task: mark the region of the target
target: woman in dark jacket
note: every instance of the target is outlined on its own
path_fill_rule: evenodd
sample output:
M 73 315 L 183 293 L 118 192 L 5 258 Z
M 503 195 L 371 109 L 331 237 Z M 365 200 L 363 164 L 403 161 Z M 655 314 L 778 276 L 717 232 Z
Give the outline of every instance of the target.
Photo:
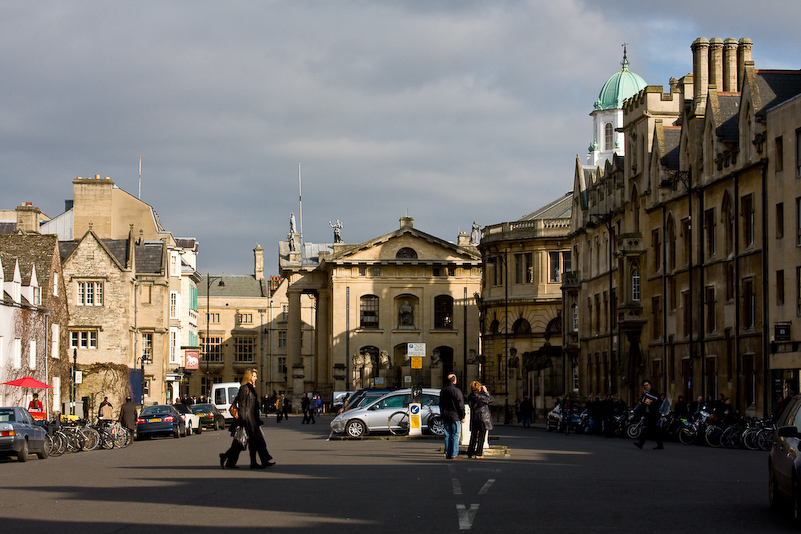
M 492 402 L 492 398 L 489 394 L 486 386 L 482 386 L 478 381 L 473 381 L 470 386 L 471 392 L 468 398 L 468 403 L 471 411 L 470 418 L 470 439 L 467 454 L 468 459 L 474 457 L 479 459 L 483 458 L 483 448 L 487 433 L 493 426 L 489 406 Z
M 238 410 L 238 415 L 231 424 L 231 433 L 234 437 L 231 447 L 224 453 L 220 453 L 220 462 L 222 467 L 235 468 L 240 453 L 243 449 L 243 445 L 236 439 L 235 435 L 238 428 L 243 427 L 247 434 L 247 444 L 250 448 L 251 469 L 262 469 L 274 465 L 272 457 L 268 452 L 260 427 L 263 423 L 260 418 L 258 397 L 255 390 L 255 383 L 258 377 L 256 369 L 245 370 L 243 381 L 236 398 L 231 406 Z M 256 461 L 257 453 L 260 458 L 261 464 Z

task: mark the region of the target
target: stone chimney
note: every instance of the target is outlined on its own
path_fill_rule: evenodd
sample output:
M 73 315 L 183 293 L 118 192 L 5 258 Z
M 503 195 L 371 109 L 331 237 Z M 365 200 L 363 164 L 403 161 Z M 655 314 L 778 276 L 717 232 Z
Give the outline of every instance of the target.
M 744 78 L 744 68 L 747 62 L 751 62 L 751 49 L 753 45 L 753 40 L 746 38 L 741 38 L 738 43 L 737 65 L 738 81 L 738 88 L 742 85 Z
M 413 228 L 413 224 L 414 220 L 413 218 L 408 216 L 405 216 L 400 218 L 400 229 L 409 228 L 409 229 Z
M 723 91 L 723 41 L 720 37 L 715 37 L 710 40 L 709 59 L 710 63 L 709 84 L 711 86 L 715 86 L 718 91 Z
M 693 92 L 693 99 L 696 112 L 703 110 L 708 89 L 709 81 L 709 68 L 708 63 L 709 53 L 709 41 L 705 38 L 699 37 L 692 43 L 691 47 L 693 54 L 693 79 L 694 83 Z
M 254 269 L 255 279 L 258 281 L 264 281 L 264 272 L 263 249 L 261 246 L 257 244 L 256 248 L 253 249 L 254 253 Z
M 470 241 L 470 236 L 468 233 L 461 231 L 463 232 L 459 232 L 457 239 L 457 242 L 459 246 L 467 246 L 471 244 Z
M 723 56 L 723 91 L 728 92 L 735 92 L 739 91 L 737 64 L 737 40 L 733 38 L 727 38 L 724 43 Z
M 39 233 L 39 224 L 42 219 L 42 212 L 38 207 L 34 207 L 31 202 L 26 202 L 16 208 L 16 229 L 25 233 Z

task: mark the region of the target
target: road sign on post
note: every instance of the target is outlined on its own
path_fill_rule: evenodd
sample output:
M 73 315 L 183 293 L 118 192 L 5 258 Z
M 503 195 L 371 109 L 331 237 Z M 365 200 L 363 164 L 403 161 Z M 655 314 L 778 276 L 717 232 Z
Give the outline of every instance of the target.
M 422 403 L 422 361 L 426 354 L 426 343 L 407 343 L 407 354 L 411 359 L 411 367 L 414 380 L 412 390 L 412 402 L 417 403 Z
M 409 436 L 416 437 L 422 436 L 421 413 L 421 405 L 418 403 L 409 403 L 409 415 L 410 419 Z

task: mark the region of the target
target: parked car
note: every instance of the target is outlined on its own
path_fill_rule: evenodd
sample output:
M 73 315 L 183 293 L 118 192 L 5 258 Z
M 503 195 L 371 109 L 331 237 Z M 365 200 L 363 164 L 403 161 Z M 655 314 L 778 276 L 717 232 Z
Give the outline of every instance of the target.
M 233 416 L 231 415 L 229 410 L 238 394 L 241 384 L 237 382 L 229 382 L 225 383 L 212 384 L 211 398 L 210 399 L 212 404 L 223 414 L 225 421 L 229 421 L 233 420 Z
M 45 446 L 46 431 L 40 426 L 36 425 L 31 415 L 25 408 L 17 407 L 0 407 L 0 455 L 15 455 L 20 462 L 27 461 L 29 453 L 34 453 L 41 459 L 45 459 L 49 456 Z
M 211 404 L 195 404 L 190 407 L 193 412 L 200 418 L 200 421 L 203 426 L 214 430 L 218 430 L 225 427 L 225 420 L 221 411 Z
M 183 418 L 187 428 L 187 434 L 201 434 L 203 427 L 200 417 L 191 409 L 191 407 L 185 404 L 178 403 L 172 406 L 180 413 Z
M 785 408 L 779 418 L 774 433 L 773 444 L 769 454 L 768 474 L 769 478 L 769 501 L 772 508 L 777 509 L 784 503 L 790 503 L 796 524 L 801 526 L 801 457 L 799 451 L 801 440 L 801 396 L 794 396 Z
M 557 404 L 546 416 L 546 429 L 549 433 L 555 430 L 559 430 L 561 423 L 562 418 L 561 415 L 561 407 Z
M 348 399 L 341 409 L 342 412 L 361 407 L 393 391 L 392 389 L 384 388 L 363 388 L 355 391 Z
M 400 389 L 383 395 L 377 398 L 367 398 L 366 403 L 337 415 L 332 421 L 330 425 L 334 433 L 344 433 L 350 437 L 361 437 L 366 434 L 374 432 L 389 432 L 388 419 L 395 412 L 407 409 L 411 399 L 411 389 Z M 422 398 L 423 411 L 421 411 L 423 428 L 427 428 L 430 417 L 439 415 L 439 389 L 424 388 Z
M 144 407 L 141 411 L 137 420 L 137 439 L 149 438 L 153 436 L 162 435 L 171 435 L 175 438 L 186 437 L 186 425 L 184 420 L 180 413 L 171 405 L 153 405 Z

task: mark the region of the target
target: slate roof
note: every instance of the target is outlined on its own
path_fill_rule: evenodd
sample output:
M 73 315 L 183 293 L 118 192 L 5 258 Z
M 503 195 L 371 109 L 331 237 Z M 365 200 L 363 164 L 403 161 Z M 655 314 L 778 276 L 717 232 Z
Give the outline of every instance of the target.
M 2 221 L 4 222 L 0 222 L 0 235 L 12 234 L 16 232 L 16 222 Z
M 254 275 L 245 275 L 211 274 L 210 297 L 260 297 L 265 296 L 262 292 L 262 286 Z M 207 280 L 208 275 L 201 276 L 201 282 L 197 284 L 198 298 L 202 297 L 206 298 Z M 221 280 L 225 285 L 221 287 L 219 284 Z
M 764 70 L 760 69 L 755 71 L 761 105 L 760 109 L 756 110 L 758 114 L 764 115 L 768 109 L 788 100 L 801 93 L 801 71 L 777 70 Z
M 663 130 L 664 132 L 664 141 L 666 154 L 662 156 L 661 161 L 664 166 L 668 169 L 675 170 L 679 170 L 679 148 L 681 133 L 681 127 L 665 126 Z
M 52 275 L 51 271 L 57 239 L 56 235 L 30 234 L 25 235 L 14 234 L 10 235 L 0 235 L 0 258 L 4 273 L 4 279 L 8 281 L 13 279 L 16 261 L 19 261 L 21 280 L 22 286 L 29 286 L 32 272 L 31 265 L 35 266 L 36 274 L 39 287 L 45 288 L 49 287 L 49 282 Z M 42 292 L 42 298 L 46 302 L 47 292 Z
M 158 244 L 147 243 L 135 246 L 136 272 L 143 274 L 161 274 L 163 267 L 163 260 L 164 258 L 162 245 L 160 241 Z
M 727 94 L 719 94 L 718 96 L 720 125 L 716 129 L 716 134 L 725 142 L 737 142 L 739 138 L 739 107 L 741 99 L 740 93 L 731 93 Z
M 557 199 L 531 213 L 520 218 L 519 221 L 524 221 L 550 219 L 570 219 L 572 215 L 572 196 L 573 192 L 571 191 L 564 196 Z

